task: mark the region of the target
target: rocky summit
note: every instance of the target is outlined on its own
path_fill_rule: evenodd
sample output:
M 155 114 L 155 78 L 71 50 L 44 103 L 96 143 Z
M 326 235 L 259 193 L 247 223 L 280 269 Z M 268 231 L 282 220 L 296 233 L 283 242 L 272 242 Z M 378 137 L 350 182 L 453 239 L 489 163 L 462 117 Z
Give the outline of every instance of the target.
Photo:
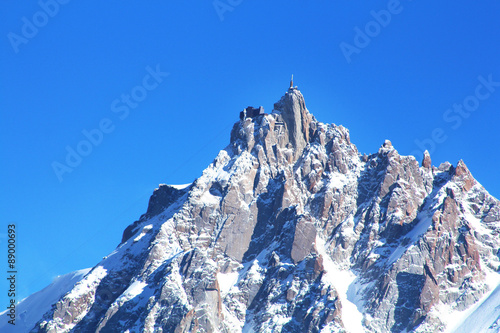
M 31 332 L 405 332 L 443 332 L 464 329 L 472 324 L 479 308 L 492 315 L 483 324 L 485 331 L 496 331 L 500 323 L 500 313 L 495 312 L 500 262 L 500 203 L 475 180 L 463 161 L 433 166 L 427 151 L 420 164 L 413 156 L 401 156 L 388 139 L 371 155 L 360 154 L 344 127 L 320 122 L 308 111 L 302 93 L 292 86 L 275 105 L 271 113 L 244 117 L 232 127 L 230 142 L 194 182 L 185 188 L 161 185 L 153 193 L 146 213 L 125 229 L 121 244 L 66 291 L 32 327 Z

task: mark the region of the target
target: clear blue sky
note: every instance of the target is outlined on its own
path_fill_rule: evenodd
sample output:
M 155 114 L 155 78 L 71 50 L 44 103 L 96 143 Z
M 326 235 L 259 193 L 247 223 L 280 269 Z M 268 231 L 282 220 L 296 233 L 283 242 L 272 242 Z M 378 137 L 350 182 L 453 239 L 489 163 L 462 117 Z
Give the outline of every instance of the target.
M 451 3 L 424 1 L 279 1 L 219 0 L 217 11 L 212 0 L 194 2 L 176 1 L 125 2 L 71 1 L 54 7 L 54 2 L 5 2 L 0 27 L 2 60 L 0 64 L 1 216 L 0 244 L 1 274 L 6 274 L 6 224 L 16 223 L 18 235 L 18 290 L 21 298 L 46 286 L 55 276 L 94 265 L 118 245 L 123 229 L 145 212 L 150 194 L 159 183 L 179 184 L 192 182 L 228 142 L 231 127 L 243 107 L 263 105 L 268 112 L 286 90 L 292 72 L 309 108 L 319 121 L 340 124 L 350 129 L 352 140 L 363 153 L 375 153 L 386 138 L 403 154 L 421 154 L 416 139 L 431 150 L 432 164 L 463 159 L 475 176 L 495 197 L 500 197 L 499 155 L 500 67 L 500 2 L 491 0 L 476 2 L 462 0 Z M 0 307 L 7 303 L 5 278 L 0 278 Z M 70 157 L 71 168 L 66 162 L 69 148 L 87 155 L 80 158 Z M 93 133 L 94 144 L 89 144 L 84 132 Z M 58 167 L 59 178 L 54 170 L 54 161 Z

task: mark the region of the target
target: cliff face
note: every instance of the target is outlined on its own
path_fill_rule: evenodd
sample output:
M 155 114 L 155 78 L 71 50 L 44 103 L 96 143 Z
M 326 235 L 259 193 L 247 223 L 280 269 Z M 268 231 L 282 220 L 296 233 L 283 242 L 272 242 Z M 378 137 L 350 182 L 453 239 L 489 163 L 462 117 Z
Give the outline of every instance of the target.
M 348 130 L 341 126 L 319 123 L 307 110 L 302 94 L 296 89 L 289 89 L 270 114 L 246 119 L 235 124 L 231 132 L 231 142 L 189 187 L 180 190 L 164 184 L 153 193 L 147 213 L 127 228 L 117 249 L 98 264 L 68 293 L 58 301 L 32 331 L 39 332 L 356 332 L 435 332 L 450 327 L 452 314 L 471 307 L 496 285 L 499 259 L 500 204 L 472 176 L 461 160 L 455 167 L 448 163 L 433 168 L 429 154 L 425 154 L 422 166 L 412 156 L 400 156 L 388 140 L 372 155 L 361 155 L 350 141 Z

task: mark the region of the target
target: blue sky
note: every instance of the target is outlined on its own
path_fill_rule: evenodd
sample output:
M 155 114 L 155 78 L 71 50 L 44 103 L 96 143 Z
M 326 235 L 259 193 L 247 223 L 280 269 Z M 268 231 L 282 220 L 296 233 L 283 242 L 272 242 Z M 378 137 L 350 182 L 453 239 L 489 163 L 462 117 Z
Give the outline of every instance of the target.
M 0 232 L 1 249 L 6 253 L 7 224 L 16 223 L 18 260 L 18 294 L 20 299 L 44 287 L 57 275 L 93 266 L 119 244 L 123 229 L 145 212 L 150 194 L 159 183 L 180 184 L 192 182 L 229 141 L 230 130 L 243 107 L 263 105 L 268 112 L 286 90 L 292 73 L 308 107 L 319 121 L 340 124 L 350 129 L 351 139 L 362 153 L 374 153 L 387 138 L 401 154 L 415 154 L 420 162 L 422 149 L 430 149 L 434 166 L 447 160 L 455 165 L 462 158 L 477 179 L 496 197 L 500 197 L 499 155 L 500 67 L 500 3 L 495 1 L 439 3 L 428 1 L 288 1 L 208 0 L 195 3 L 155 1 L 142 2 L 49 0 L 38 2 L 10 2 L 3 4 L 4 17 L 0 24 L 1 44 L 0 80 L 1 208 L 3 220 Z M 7 304 L 5 279 L 0 279 L 0 304 Z M 0 264 L 5 275 L 6 258 Z

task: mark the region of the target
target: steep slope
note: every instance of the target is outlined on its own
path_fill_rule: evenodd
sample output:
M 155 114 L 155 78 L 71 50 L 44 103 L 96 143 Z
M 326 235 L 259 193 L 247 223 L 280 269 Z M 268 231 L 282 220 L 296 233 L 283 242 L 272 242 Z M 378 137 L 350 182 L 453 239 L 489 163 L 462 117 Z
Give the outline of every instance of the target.
M 7 322 L 12 318 L 7 317 L 8 312 L 7 310 L 0 313 L 0 332 L 5 333 L 10 333 L 27 332 L 32 328 L 43 315 L 43 314 L 51 309 L 52 305 L 73 288 L 77 282 L 81 280 L 91 269 L 84 269 L 56 277 L 50 285 L 22 300 L 16 307 L 17 316 L 16 314 L 15 326 Z
M 448 163 L 433 168 L 427 152 L 421 167 L 414 157 L 400 155 L 387 140 L 374 155 L 361 155 L 350 141 L 348 130 L 341 126 L 319 123 L 307 110 L 302 94 L 295 88 L 290 88 L 269 114 L 244 119 L 233 126 L 230 143 L 189 187 L 180 189 L 164 185 L 155 190 L 146 213 L 125 230 L 121 245 L 97 265 L 42 318 L 33 332 L 361 332 L 436 332 L 450 328 L 452 318 L 485 298 L 498 280 L 499 257 L 500 205 L 472 176 L 461 160 L 455 167 Z

